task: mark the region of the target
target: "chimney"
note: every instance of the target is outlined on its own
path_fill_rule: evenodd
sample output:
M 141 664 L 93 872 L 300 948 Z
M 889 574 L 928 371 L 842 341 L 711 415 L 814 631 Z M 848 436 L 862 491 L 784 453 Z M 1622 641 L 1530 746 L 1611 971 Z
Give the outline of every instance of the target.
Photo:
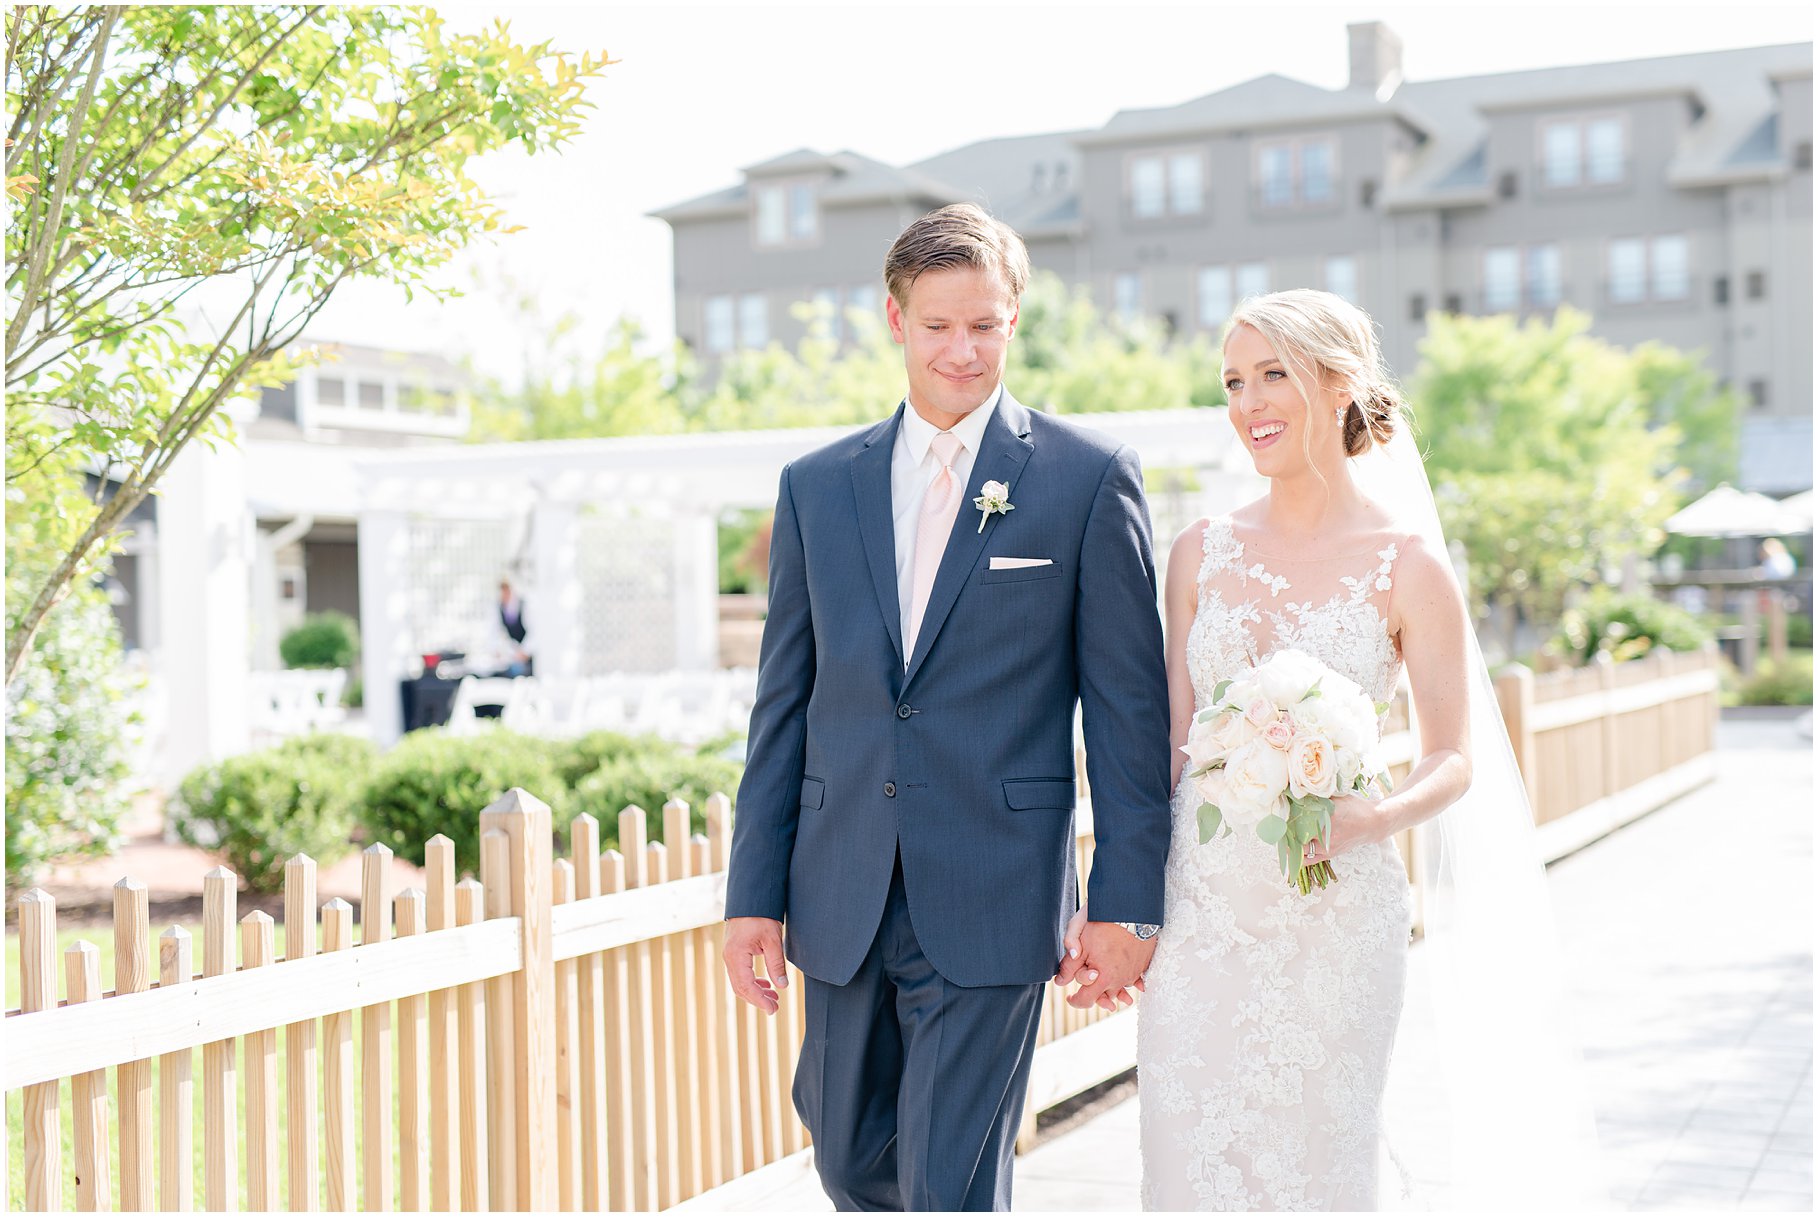
M 1383 22 L 1373 21 L 1348 25 L 1350 60 L 1349 89 L 1369 92 L 1382 101 L 1392 95 L 1402 80 L 1401 58 L 1402 44 L 1398 36 Z

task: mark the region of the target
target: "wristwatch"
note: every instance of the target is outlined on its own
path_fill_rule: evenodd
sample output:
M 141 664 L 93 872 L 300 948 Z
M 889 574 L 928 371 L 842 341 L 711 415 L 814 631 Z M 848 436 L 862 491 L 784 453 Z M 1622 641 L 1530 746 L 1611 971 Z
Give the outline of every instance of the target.
M 1148 941 L 1157 935 L 1162 927 L 1158 924 L 1126 922 L 1115 922 L 1119 926 L 1141 941 Z

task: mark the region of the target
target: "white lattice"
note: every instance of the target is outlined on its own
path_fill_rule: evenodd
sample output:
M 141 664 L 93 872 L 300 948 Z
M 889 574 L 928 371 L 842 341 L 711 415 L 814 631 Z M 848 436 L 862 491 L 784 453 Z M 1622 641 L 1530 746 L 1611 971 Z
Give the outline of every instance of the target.
M 583 515 L 578 522 L 577 564 L 581 583 L 580 622 L 582 674 L 592 676 L 613 672 L 662 672 L 674 667 L 676 660 L 676 545 L 674 525 L 667 517 L 636 510 L 603 507 Z
M 413 653 L 456 651 L 472 653 L 486 647 L 496 633 L 500 577 L 508 572 L 508 522 L 421 518 L 413 518 L 408 525 L 408 571 L 399 582 L 408 594 L 407 627 Z

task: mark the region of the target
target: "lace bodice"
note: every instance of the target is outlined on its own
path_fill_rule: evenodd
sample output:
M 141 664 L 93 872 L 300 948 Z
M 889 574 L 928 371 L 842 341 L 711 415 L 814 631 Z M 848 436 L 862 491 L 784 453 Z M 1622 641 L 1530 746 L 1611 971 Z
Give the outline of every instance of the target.
M 1292 648 L 1306 652 L 1356 682 L 1378 702 L 1389 701 L 1401 672 L 1400 653 L 1387 628 L 1387 603 L 1400 546 L 1392 541 L 1369 554 L 1289 563 L 1246 553 L 1246 546 L 1236 538 L 1229 516 L 1210 520 L 1204 533 L 1203 560 L 1198 574 L 1199 606 L 1188 638 L 1187 657 L 1199 708 L 1207 704 L 1215 686 L 1277 651 Z
M 1336 884 L 1303 897 L 1281 874 L 1274 848 L 1241 830 L 1203 844 L 1198 840 L 1196 795 L 1184 777 L 1174 799 L 1164 921 L 1139 1012 L 1138 1057 L 1145 1209 L 1370 1209 L 1376 1205 L 1382 1095 L 1404 987 L 1411 904 L 1405 869 L 1392 841 L 1359 846 L 1333 856 Z M 1184 645 L 1197 703 L 1203 709 L 1217 684 L 1283 648 L 1297 647 L 1357 682 L 1378 701 L 1390 700 L 1402 663 L 1386 620 L 1399 544 L 1389 540 L 1364 553 L 1290 562 L 1246 552 L 1227 518 L 1217 518 L 1206 528 L 1196 613 Z

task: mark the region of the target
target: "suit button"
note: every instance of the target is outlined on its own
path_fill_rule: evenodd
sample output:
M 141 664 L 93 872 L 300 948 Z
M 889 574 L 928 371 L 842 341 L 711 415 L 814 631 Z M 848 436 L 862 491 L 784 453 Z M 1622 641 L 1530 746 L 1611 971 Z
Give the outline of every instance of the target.
M 883 791 L 886 797 L 894 798 L 896 794 L 896 786 L 894 782 L 886 782 L 883 787 Z
M 908 704 L 901 704 L 896 709 L 896 714 L 899 719 L 906 720 L 910 718 L 914 711 Z

